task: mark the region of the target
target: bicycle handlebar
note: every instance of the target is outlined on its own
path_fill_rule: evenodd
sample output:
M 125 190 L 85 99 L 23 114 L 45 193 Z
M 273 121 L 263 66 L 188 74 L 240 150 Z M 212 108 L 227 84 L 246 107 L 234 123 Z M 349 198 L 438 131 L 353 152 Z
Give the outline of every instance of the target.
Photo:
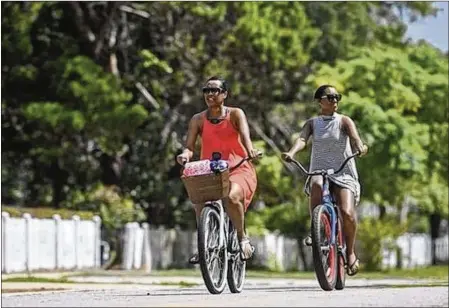
M 342 170 L 349 160 L 361 154 L 360 151 L 356 151 L 358 152 L 354 153 L 345 159 L 345 160 L 337 170 L 338 171 L 333 171 L 332 169 L 326 170 L 316 170 L 318 171 L 309 172 L 303 167 L 301 163 L 292 158 L 287 158 L 286 161 L 288 162 L 292 162 L 302 170 L 302 172 L 309 176 L 317 175 L 332 174 L 337 174 Z
M 229 171 L 232 171 L 237 168 L 245 162 L 253 159 L 254 158 L 246 157 L 245 157 L 237 164 L 229 169 Z M 261 158 L 263 155 L 264 154 L 260 151 L 258 151 L 257 156 L 257 158 Z M 187 162 L 187 160 L 183 160 L 182 165 L 183 167 Z
M 252 159 L 253 158 L 247 157 L 245 158 L 244 158 L 237 164 L 229 169 L 229 171 L 232 171 L 237 168 L 246 161 L 248 161 Z M 257 158 L 261 158 L 263 155 L 263 154 L 260 150 L 257 154 Z

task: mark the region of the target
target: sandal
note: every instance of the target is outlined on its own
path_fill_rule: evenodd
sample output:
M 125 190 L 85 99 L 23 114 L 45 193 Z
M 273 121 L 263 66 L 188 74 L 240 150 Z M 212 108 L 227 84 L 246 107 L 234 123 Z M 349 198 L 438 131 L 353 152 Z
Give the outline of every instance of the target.
M 312 239 L 311 235 L 308 235 L 305 239 L 304 237 L 303 244 L 307 246 L 312 246 Z
M 347 275 L 349 276 L 353 276 L 357 274 L 359 270 L 359 263 L 360 261 L 357 257 L 356 259 L 351 265 L 347 267 Z
M 244 262 L 245 261 L 249 260 L 252 256 L 255 250 L 255 247 L 251 245 L 251 244 L 248 238 L 245 238 L 240 241 L 241 258 Z
M 189 263 L 192 264 L 198 264 L 199 262 L 199 254 L 197 253 L 193 254 L 189 259 Z

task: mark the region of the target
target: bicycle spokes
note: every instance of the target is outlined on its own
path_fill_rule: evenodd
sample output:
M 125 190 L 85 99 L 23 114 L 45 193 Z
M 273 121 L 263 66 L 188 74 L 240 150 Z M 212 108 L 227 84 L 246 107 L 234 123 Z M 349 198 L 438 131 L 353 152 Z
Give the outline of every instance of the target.
M 219 256 L 219 254 L 216 254 L 209 260 L 208 265 L 208 269 L 210 272 L 215 284 L 218 283 L 218 282 L 220 278 L 220 274 L 223 267 L 223 264 L 221 259 Z
M 210 220 L 209 219 L 207 234 L 207 245 L 208 251 L 209 253 L 214 251 L 218 249 L 219 247 L 219 226 L 218 222 L 214 219 Z
M 238 255 L 232 264 L 233 268 L 233 273 L 234 279 L 239 285 L 241 278 L 242 280 L 242 272 L 244 269 L 241 263 L 242 263 L 242 261 L 240 255 Z
M 331 252 L 334 248 L 331 244 L 331 238 L 332 234 L 329 217 L 324 212 L 321 216 L 320 233 L 320 238 L 322 239 L 321 246 L 322 257 L 321 259 L 327 278 L 331 278 L 333 274 L 332 270 L 333 268 L 333 264 L 335 261 Z
M 221 255 L 223 250 L 220 246 L 219 233 L 220 235 L 219 226 L 219 221 L 215 218 L 210 217 L 207 223 L 208 227 L 206 232 L 207 244 L 206 254 L 206 258 L 207 267 L 211 275 L 214 284 L 219 284 L 221 279 L 220 275 L 224 267 L 223 261 Z

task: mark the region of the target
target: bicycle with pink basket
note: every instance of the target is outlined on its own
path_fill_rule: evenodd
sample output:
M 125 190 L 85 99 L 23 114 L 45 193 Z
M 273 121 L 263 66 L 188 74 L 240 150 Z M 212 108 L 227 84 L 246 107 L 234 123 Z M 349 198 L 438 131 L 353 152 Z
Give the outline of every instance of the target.
M 191 202 L 195 204 L 204 204 L 200 217 L 197 230 L 199 262 L 203 279 L 208 290 L 212 294 L 219 294 L 223 292 L 227 282 L 229 288 L 232 293 L 240 293 L 243 289 L 246 271 L 246 262 L 242 258 L 236 231 L 223 206 L 223 200 L 228 196 L 230 186 L 229 173 L 251 158 L 245 157 L 235 166 L 228 168 L 228 162 L 221 160 L 221 153 L 214 153 L 211 160 L 203 160 L 190 163 L 184 163 L 183 175 L 181 177 Z M 196 166 L 197 171 L 189 172 L 193 170 Z

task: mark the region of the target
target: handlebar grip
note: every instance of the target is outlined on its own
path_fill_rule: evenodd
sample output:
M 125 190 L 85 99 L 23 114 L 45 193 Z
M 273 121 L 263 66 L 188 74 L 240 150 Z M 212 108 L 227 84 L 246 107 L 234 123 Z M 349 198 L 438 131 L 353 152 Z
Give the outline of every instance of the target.
M 283 160 L 286 162 L 290 162 L 288 163 L 292 162 L 292 158 L 289 156 L 281 154 L 282 161 Z

